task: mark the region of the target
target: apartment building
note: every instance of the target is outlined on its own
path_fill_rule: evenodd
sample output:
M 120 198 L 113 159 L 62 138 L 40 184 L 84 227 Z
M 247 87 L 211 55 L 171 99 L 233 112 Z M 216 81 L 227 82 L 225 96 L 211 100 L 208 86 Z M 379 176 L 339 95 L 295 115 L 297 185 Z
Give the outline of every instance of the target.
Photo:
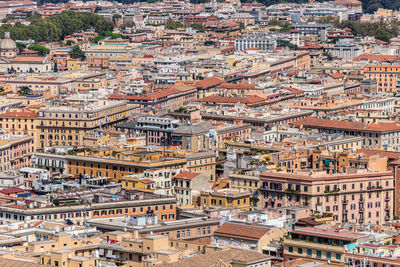
M 358 136 L 364 138 L 362 145 L 363 148 L 394 151 L 400 151 L 400 127 L 397 123 L 393 123 L 367 124 L 359 122 L 342 121 L 316 118 L 306 118 L 306 119 L 291 123 L 295 126 L 306 128 L 316 129 L 321 133 L 331 134 L 338 133 L 347 136 Z
M 149 117 L 140 117 L 133 121 L 129 121 L 125 123 L 116 126 L 116 128 L 124 131 L 129 134 L 134 133 L 144 133 L 146 136 L 146 145 L 166 145 L 168 146 L 172 144 L 172 134 L 180 125 L 180 121 L 176 119 L 169 118 Z
M 330 228 L 326 229 L 322 229 L 309 227 L 303 228 L 296 228 L 289 233 L 289 237 L 285 239 L 283 244 L 284 248 L 284 260 L 291 260 L 299 258 L 307 258 L 315 260 L 323 260 L 329 263 L 344 264 L 345 260 L 346 251 L 351 248 L 351 244 L 368 240 L 368 236 L 369 235 L 351 232 L 343 229 L 334 229 Z
M 210 123 L 204 122 L 194 123 L 196 124 L 183 125 L 175 129 L 172 135 L 172 144 L 180 146 L 182 148 L 194 153 L 211 151 L 215 151 L 216 141 L 216 131 Z
M 115 102 L 95 100 L 88 103 L 84 103 L 76 105 L 54 106 L 43 108 L 39 110 L 37 120 L 38 138 L 37 142 L 39 150 L 51 146 L 78 146 L 83 144 L 83 138 L 86 132 L 102 128 L 106 128 L 125 121 L 129 117 L 130 112 L 133 108 L 129 106 L 124 102 Z
M 131 191 L 132 193 L 126 195 L 127 198 L 117 194 L 112 195 L 100 194 L 92 199 L 90 205 L 78 203 L 76 205 L 54 206 L 34 206 L 33 204 L 15 205 L 4 205 L 0 207 L 0 219 L 3 223 L 25 221 L 34 219 L 43 220 L 51 220 L 63 222 L 68 219 L 77 224 L 82 224 L 86 219 L 103 218 L 111 218 L 116 217 L 145 215 L 150 213 L 156 215 L 159 221 L 168 221 L 176 219 L 176 199 L 173 197 L 161 196 L 143 192 Z
M 243 248 L 252 251 L 262 253 L 264 248 L 271 244 L 273 240 L 278 241 L 285 232 L 285 230 L 276 228 L 268 227 L 264 225 L 260 225 L 247 223 L 235 222 L 225 222 L 219 227 L 214 231 L 213 239 L 218 246 L 223 246 L 239 248 Z
M 175 110 L 192 102 L 196 101 L 196 90 L 194 89 L 185 90 L 171 89 L 166 89 L 147 94 L 136 96 L 125 95 L 117 94 L 113 94 L 109 96 L 109 100 L 128 100 L 130 104 L 137 104 L 142 109 L 146 108 L 161 112 L 165 112 L 171 110 Z
M 383 93 L 391 93 L 396 92 L 400 89 L 398 88 L 400 73 L 400 65 L 365 65 L 363 71 L 364 69 L 364 75 L 366 79 L 373 80 L 377 80 L 377 91 Z
M 204 208 L 218 207 L 233 208 L 238 208 L 241 210 L 247 211 L 250 210 L 250 193 L 246 191 L 237 190 L 233 189 L 219 189 L 221 190 L 207 191 L 201 191 L 198 206 Z
M 172 180 L 172 184 L 174 185 L 175 197 L 176 195 L 178 206 L 189 206 L 193 204 L 192 200 L 194 196 L 198 196 L 201 190 L 211 190 L 212 185 L 209 181 L 209 177 L 207 175 L 200 173 L 195 173 L 184 171 L 174 176 Z
M 263 203 L 263 208 L 268 208 L 292 206 L 305 206 L 321 216 L 332 216 L 334 222 L 372 223 L 383 224 L 393 218 L 394 206 L 393 202 L 394 196 L 394 177 L 393 172 L 368 172 L 352 174 L 335 174 L 327 175 L 326 173 L 308 172 L 295 174 L 266 172 L 260 175 L 261 186 L 260 191 L 261 202 Z
M 33 111 L 18 111 L 12 112 L 8 111 L 10 112 L 5 112 L 0 114 L 0 128 L 6 132 L 15 135 L 30 135 L 33 140 L 33 148 L 36 148 L 37 134 L 37 126 L 36 128 L 37 121 L 37 117 L 38 113 Z
M 0 136 L 0 172 L 5 172 L 11 170 L 19 170 L 20 168 L 27 167 L 31 165 L 31 156 L 33 152 L 33 139 L 31 136 L 23 135 L 16 135 L 4 134 Z
M 235 39 L 235 40 L 234 44 L 237 51 L 250 49 L 250 48 L 254 48 L 258 49 L 262 51 L 272 50 L 276 48 L 276 40 L 270 37 L 247 36 L 246 36 Z

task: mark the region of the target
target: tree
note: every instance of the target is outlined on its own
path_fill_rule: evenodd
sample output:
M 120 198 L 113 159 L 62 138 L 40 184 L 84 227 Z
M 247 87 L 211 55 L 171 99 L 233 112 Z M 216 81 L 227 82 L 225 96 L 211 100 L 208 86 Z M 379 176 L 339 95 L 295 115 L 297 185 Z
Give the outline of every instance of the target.
M 123 16 L 119 14 L 115 14 L 112 16 L 113 20 L 117 19 L 121 19 L 122 17 Z
M 57 63 L 54 63 L 53 72 L 57 73 L 58 71 L 58 67 Z
M 94 43 L 98 43 L 99 41 L 105 38 L 105 37 L 101 35 L 97 35 L 99 36 L 96 36 L 93 40 Z
M 119 29 L 124 30 L 127 28 L 130 28 L 135 27 L 135 23 L 133 22 L 123 22 L 119 27 Z
M 107 20 L 99 20 L 96 24 L 95 26 L 96 32 L 100 33 L 98 34 L 103 34 L 104 32 L 111 31 L 114 29 L 114 25 L 111 21 Z
M 26 44 L 25 44 L 21 42 L 17 42 L 19 41 L 15 42 L 20 53 L 22 51 L 26 48 Z
M 74 59 L 76 59 L 85 60 L 86 56 L 85 57 L 85 52 L 80 49 L 80 47 L 76 45 L 69 53 L 70 57 Z
M 205 32 L 205 28 L 203 24 L 200 24 L 194 23 L 190 25 L 191 28 L 200 32 Z
M 29 73 L 34 73 L 34 71 L 31 67 L 29 70 Z
M 180 28 L 186 28 L 187 26 L 178 21 L 172 20 L 174 19 L 169 18 L 169 20 L 168 18 L 165 24 L 166 29 L 172 30 L 176 30 Z
M 51 51 L 47 48 L 43 46 L 38 44 L 33 44 L 35 45 L 30 45 L 28 48 L 28 49 L 33 50 L 39 52 L 40 55 L 43 55 L 51 53 L 49 52 Z
M 277 42 L 277 46 L 286 47 L 292 50 L 297 50 L 298 48 L 298 46 L 294 44 L 293 45 L 290 41 L 278 39 Z
M 67 46 L 71 46 L 72 45 L 76 43 L 72 40 L 67 40 L 66 43 Z
M 18 91 L 18 94 L 22 96 L 24 96 L 31 95 L 32 93 L 32 89 L 31 89 L 27 86 L 21 86 Z

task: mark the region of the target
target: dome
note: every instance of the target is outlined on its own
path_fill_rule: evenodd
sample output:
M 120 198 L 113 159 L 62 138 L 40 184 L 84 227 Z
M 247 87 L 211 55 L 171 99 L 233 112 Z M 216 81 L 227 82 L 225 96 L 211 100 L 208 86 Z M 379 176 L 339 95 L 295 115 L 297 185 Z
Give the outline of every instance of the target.
M 0 43 L 0 50 L 13 50 L 17 49 L 16 43 L 10 37 L 9 33 L 7 32 L 6 31 L 5 38 L 6 39 L 2 39 Z

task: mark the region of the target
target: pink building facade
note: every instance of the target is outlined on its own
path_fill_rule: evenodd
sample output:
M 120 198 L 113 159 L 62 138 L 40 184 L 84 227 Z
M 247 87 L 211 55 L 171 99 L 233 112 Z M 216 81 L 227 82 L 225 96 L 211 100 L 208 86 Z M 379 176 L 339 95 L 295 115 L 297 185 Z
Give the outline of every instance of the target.
M 368 172 L 357 174 L 337 174 L 333 175 L 306 173 L 308 174 L 270 173 L 266 172 L 260 176 L 261 186 L 261 204 L 265 209 L 278 207 L 299 206 L 307 207 L 315 214 L 328 216 L 332 216 L 335 222 L 345 222 L 383 224 L 393 218 L 394 182 L 394 177 L 393 172 Z

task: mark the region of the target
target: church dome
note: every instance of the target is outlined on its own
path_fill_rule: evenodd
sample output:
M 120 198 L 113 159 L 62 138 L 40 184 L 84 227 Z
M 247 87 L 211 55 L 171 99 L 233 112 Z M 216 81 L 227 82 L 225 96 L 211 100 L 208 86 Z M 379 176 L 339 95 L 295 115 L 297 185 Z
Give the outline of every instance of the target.
M 5 34 L 5 39 L 2 39 L 0 42 L 0 50 L 13 50 L 17 49 L 16 43 L 10 37 L 9 33 L 7 31 Z

